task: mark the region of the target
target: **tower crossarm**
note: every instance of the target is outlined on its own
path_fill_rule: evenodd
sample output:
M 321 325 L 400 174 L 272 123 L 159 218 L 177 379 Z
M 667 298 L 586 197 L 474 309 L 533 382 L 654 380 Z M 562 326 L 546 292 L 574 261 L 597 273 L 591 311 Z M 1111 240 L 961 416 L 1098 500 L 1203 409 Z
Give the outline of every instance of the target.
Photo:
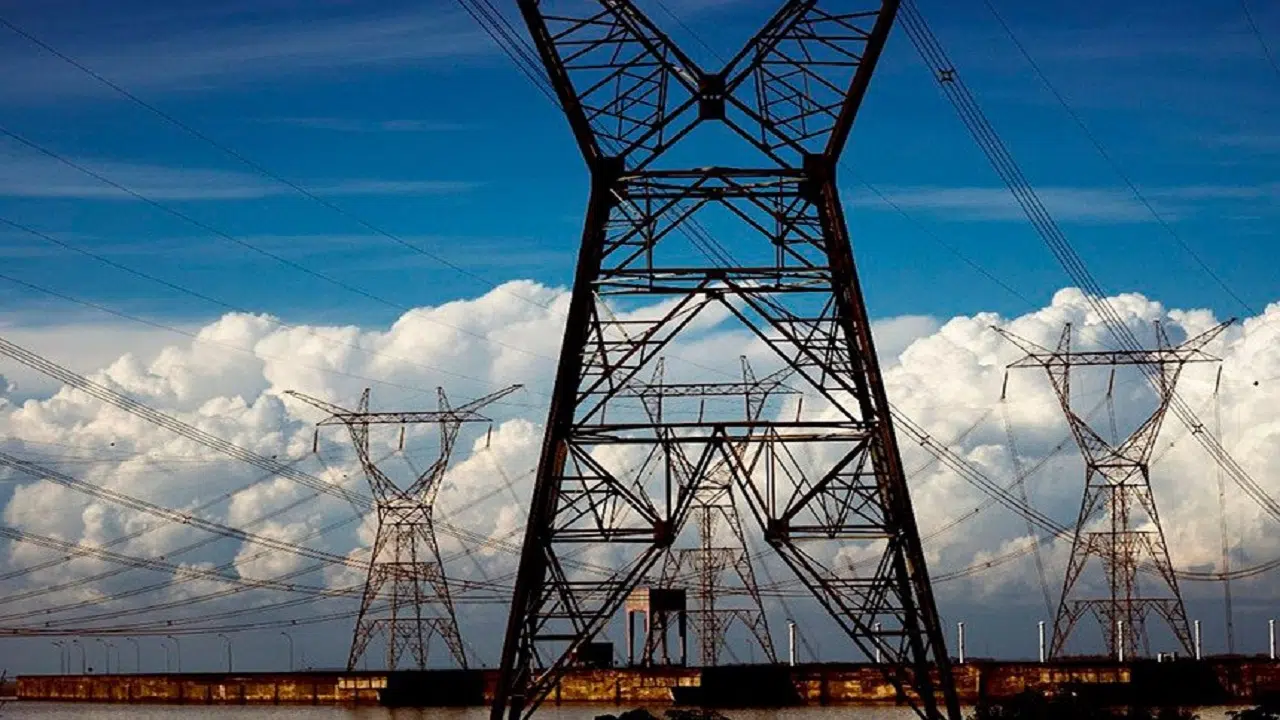
M 497 391 L 471 401 L 453 409 L 454 413 L 474 413 L 484 407 L 497 402 L 523 388 L 523 384 L 513 384 Z
M 343 425 L 358 422 L 371 425 L 384 424 L 403 425 L 429 423 L 461 423 L 491 422 L 490 418 L 480 414 L 478 410 L 503 398 L 522 388 L 521 384 L 515 384 L 455 408 L 443 408 L 437 411 L 394 411 L 366 412 L 351 410 L 294 390 L 287 390 L 286 394 L 327 412 L 330 416 L 316 423 L 321 426 Z
M 1010 368 L 1041 367 L 1048 366 L 1115 366 L 1138 365 L 1179 365 L 1194 362 L 1215 362 L 1221 360 L 1198 348 L 1184 348 L 1179 347 L 1159 350 L 1123 351 L 1099 351 L 1079 352 L 1064 356 L 1052 353 L 1040 354 L 1031 354 L 1009 365 Z
M 340 412 L 319 422 L 321 426 L 343 425 L 352 422 L 361 422 L 372 425 L 398 425 L 444 423 L 470 423 L 491 422 L 491 419 L 478 413 L 462 411 L 406 411 L 402 412 L 392 411 L 370 413 Z
M 865 0 L 837 5 L 810 0 L 795 0 L 785 3 L 722 71 L 727 102 L 752 122 L 748 126 L 770 154 L 790 151 L 797 157 L 820 155 L 834 161 L 843 149 L 899 6 L 898 0 Z
M 807 156 L 834 160 L 842 150 L 897 11 L 899 0 L 863 0 L 839 5 L 812 0 L 788 0 L 721 70 L 704 70 L 629 0 L 592 0 L 585 2 L 557 2 L 553 0 L 518 0 L 521 12 L 581 151 L 593 168 L 608 158 L 621 158 L 621 165 L 633 169 L 646 168 L 704 121 L 720 122 L 765 157 L 783 167 L 798 166 Z
M 801 394 L 799 390 L 787 387 L 779 382 L 775 389 L 769 387 L 769 377 L 760 380 L 739 382 L 709 383 L 632 383 L 618 393 L 617 397 L 644 397 L 660 395 L 666 397 L 734 397 L 753 392 L 767 391 L 773 394 L 786 395 L 794 395 Z
M 680 119 L 696 120 L 690 110 L 695 107 L 698 79 L 701 74 L 695 63 L 682 52 L 628 0 L 594 0 L 568 4 L 562 9 L 545 9 L 541 0 L 519 0 L 518 4 L 582 154 L 593 167 L 603 158 L 632 156 L 640 163 L 662 153 L 671 141 L 673 123 Z
M 995 331 L 1027 353 L 1024 357 L 1008 365 L 1009 368 L 1091 366 L 1176 365 L 1198 362 L 1217 362 L 1221 359 L 1205 351 L 1205 347 L 1235 321 L 1233 317 L 1175 346 L 1168 346 L 1163 341 L 1158 349 L 1121 350 L 1108 350 L 1071 352 L 1061 347 L 1057 350 L 1051 350 L 1019 336 L 1004 328 L 992 326 Z M 1065 332 L 1069 333 L 1071 325 L 1067 324 Z M 1164 338 L 1162 328 L 1157 336 Z

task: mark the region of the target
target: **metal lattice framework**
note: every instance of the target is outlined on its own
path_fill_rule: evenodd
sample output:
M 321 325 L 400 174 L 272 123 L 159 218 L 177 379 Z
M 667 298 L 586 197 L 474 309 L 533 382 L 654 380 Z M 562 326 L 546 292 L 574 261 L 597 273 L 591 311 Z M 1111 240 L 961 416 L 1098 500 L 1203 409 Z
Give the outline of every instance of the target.
M 1108 654 L 1115 659 L 1134 658 L 1150 652 L 1146 623 L 1152 612 L 1164 619 L 1187 655 L 1194 654 L 1192 634 L 1150 484 L 1150 462 L 1155 443 L 1172 400 L 1180 374 L 1187 363 L 1219 361 L 1203 349 L 1232 322 L 1228 321 L 1174 347 L 1160 324 L 1156 323 L 1157 350 L 1071 352 L 1071 324 L 1066 325 L 1055 348 L 1050 350 L 1000 328 L 995 329 L 1028 354 L 1008 367 L 1045 369 L 1085 461 L 1085 488 L 1054 624 L 1050 657 L 1061 657 L 1077 623 L 1085 614 L 1093 615 L 1100 624 Z M 1156 395 L 1156 408 L 1126 439 L 1109 442 L 1074 410 L 1071 399 L 1071 371 L 1073 367 L 1106 367 L 1143 366 L 1156 369 L 1151 383 Z M 1081 597 L 1079 581 L 1093 558 L 1100 563 L 1109 593 L 1104 597 Z M 1149 570 L 1156 582 L 1143 588 L 1139 582 L 1138 570 Z
M 721 70 L 709 73 L 687 56 L 628 0 L 519 0 L 520 9 L 590 172 L 592 187 L 492 712 L 494 720 L 524 718 L 538 707 L 585 644 L 597 642 L 627 596 L 669 552 L 721 468 L 727 474 L 760 538 L 800 580 L 866 659 L 880 655 L 887 678 L 923 717 L 961 717 L 837 189 L 836 166 L 899 6 L 894 0 L 789 0 Z M 749 409 L 691 407 L 683 413 L 671 407 L 656 421 L 629 387 L 651 373 L 666 351 L 712 318 L 735 322 L 757 340 L 805 399 L 787 412 L 752 418 Z M 696 155 L 710 146 L 691 138 L 724 130 L 760 162 L 748 168 L 700 163 L 661 168 L 675 155 Z M 583 551 L 610 558 L 611 572 L 592 575 L 566 562 Z M 862 574 L 850 573 L 838 554 L 851 551 L 872 559 Z M 666 302 L 628 313 L 628 302 L 657 296 Z M 729 253 L 716 237 L 746 238 Z
M 699 660 L 703 667 L 718 666 L 722 652 L 728 650 L 729 631 L 734 624 L 742 626 L 768 662 L 777 663 L 777 657 L 739 510 L 732 473 L 722 461 L 706 471 L 704 479 L 693 491 L 691 514 L 698 528 L 697 547 L 673 548 L 664 561 L 660 584 L 664 586 L 692 585 L 695 607 L 691 612 L 699 642 Z M 745 418 L 758 423 L 771 395 L 797 394 L 783 384 L 788 371 L 784 369 L 758 380 L 744 356 L 741 360 L 743 378 L 741 382 L 711 383 L 663 383 L 664 364 L 660 361 L 651 381 L 631 388 L 643 399 L 651 422 L 662 422 L 664 401 L 667 396 L 740 399 L 744 404 Z
M 386 669 L 395 671 L 407 651 L 417 669 L 426 669 L 431 637 L 440 636 L 456 664 L 466 669 L 467 660 L 433 522 L 433 510 L 454 446 L 464 424 L 491 421 L 477 411 L 519 389 L 517 384 L 455 408 L 450 406 L 443 389 L 438 389 L 438 411 L 369 412 L 369 389 L 363 391 L 355 411 L 292 390 L 287 394 L 331 414 L 317 426 L 343 425 L 347 427 L 373 495 L 377 526 L 347 666 L 354 671 L 374 637 L 381 634 L 386 642 Z M 404 426 L 425 423 L 439 425 L 439 456 L 407 487 L 401 488 L 377 464 L 369 451 L 371 425 L 400 425 L 402 449 Z

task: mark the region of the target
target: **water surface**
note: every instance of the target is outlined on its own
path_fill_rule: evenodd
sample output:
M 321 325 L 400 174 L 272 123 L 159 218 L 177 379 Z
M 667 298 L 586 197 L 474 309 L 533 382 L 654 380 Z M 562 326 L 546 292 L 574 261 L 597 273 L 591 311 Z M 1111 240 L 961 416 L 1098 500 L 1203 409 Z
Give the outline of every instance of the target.
M 373 707 L 305 706 L 247 706 L 227 705 L 199 706 L 21 702 L 10 702 L 0 710 L 2 720 L 209 720 L 215 718 L 238 720 L 488 720 L 487 708 L 444 709 L 392 709 Z M 904 708 L 833 707 L 813 707 L 769 710 L 733 710 L 724 712 L 732 720 L 910 720 L 916 716 Z M 534 717 L 546 720 L 592 720 L 598 714 L 620 712 L 618 707 L 608 706 L 546 707 Z M 1225 720 L 1229 708 L 1207 708 L 1198 710 L 1201 720 Z

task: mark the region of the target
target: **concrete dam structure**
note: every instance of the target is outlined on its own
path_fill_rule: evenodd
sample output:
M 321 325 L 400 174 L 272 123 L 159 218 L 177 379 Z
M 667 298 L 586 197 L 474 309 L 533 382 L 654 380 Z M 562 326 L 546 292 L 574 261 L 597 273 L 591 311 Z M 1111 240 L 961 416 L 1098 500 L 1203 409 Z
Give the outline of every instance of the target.
M 31 675 L 17 678 L 17 696 L 20 701 L 183 704 L 481 706 L 491 702 L 498 674 L 493 669 L 382 672 L 210 673 L 118 675 Z M 904 701 L 874 664 L 730 665 L 706 669 L 681 667 L 578 669 L 568 672 L 548 697 L 548 704 L 594 704 L 624 706 L 695 705 L 726 708 L 843 705 L 896 705 Z M 976 660 L 953 666 L 953 678 L 962 702 L 968 705 L 1011 698 L 1026 690 L 1091 695 L 1108 702 L 1159 705 L 1249 704 L 1280 696 L 1280 662 L 1253 658 L 1216 658 L 1200 660 L 1114 662 L 1085 660 L 1044 663 Z

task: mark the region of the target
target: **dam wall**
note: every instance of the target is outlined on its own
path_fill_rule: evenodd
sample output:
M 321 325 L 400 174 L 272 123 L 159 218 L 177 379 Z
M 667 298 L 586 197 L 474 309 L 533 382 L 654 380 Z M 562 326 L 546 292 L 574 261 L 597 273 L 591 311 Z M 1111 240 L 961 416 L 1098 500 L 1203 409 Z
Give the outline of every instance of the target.
M 496 670 L 429 670 L 388 672 L 213 673 L 109 675 L 19 675 L 16 696 L 22 701 L 195 704 L 254 704 L 478 706 L 490 701 L 496 682 Z M 695 704 L 717 707 L 900 704 L 906 701 L 876 664 L 752 665 L 748 666 L 578 669 L 570 670 L 546 700 L 552 704 L 594 704 L 624 706 Z M 1104 701 L 1122 703 L 1203 705 L 1253 703 L 1280 696 L 1280 662 L 1256 658 L 1209 658 L 1202 660 L 1112 662 L 1076 660 L 1045 663 L 978 660 L 954 666 L 953 676 L 963 704 L 1009 699 L 1026 690 L 1093 695 Z

